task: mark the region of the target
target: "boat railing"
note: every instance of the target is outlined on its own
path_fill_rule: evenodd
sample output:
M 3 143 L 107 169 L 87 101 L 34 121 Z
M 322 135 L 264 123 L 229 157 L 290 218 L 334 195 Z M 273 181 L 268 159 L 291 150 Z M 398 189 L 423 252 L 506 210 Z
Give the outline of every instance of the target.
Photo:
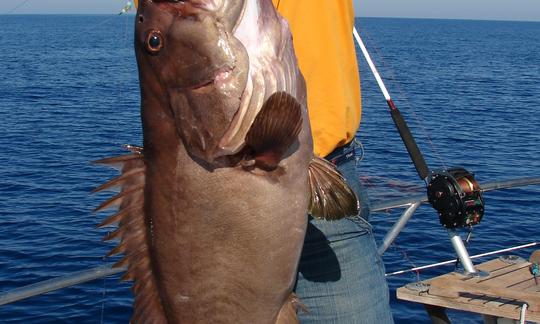
M 6 292 L 0 292 L 0 306 L 72 286 L 115 275 L 126 271 L 125 267 L 113 268 L 112 263 L 103 265 L 90 269 L 73 273 L 11 290 Z M 420 194 L 402 198 L 373 203 L 371 208 L 372 212 L 379 212 L 399 208 L 406 208 L 401 216 L 387 233 L 382 242 L 379 248 L 379 254 L 383 254 L 403 229 L 411 218 L 418 207 L 422 204 L 428 201 L 426 195 Z M 501 189 L 505 189 L 540 184 L 540 177 L 529 177 L 510 180 L 485 183 L 482 187 L 483 192 Z M 533 246 L 540 243 L 535 242 L 515 247 L 486 253 L 481 256 L 510 251 Z M 450 260 L 432 265 L 423 266 L 422 268 L 427 268 L 448 263 L 455 262 L 455 260 Z M 414 269 L 410 269 L 387 275 L 393 275 L 416 270 Z M 477 255 L 470 258 L 478 257 Z

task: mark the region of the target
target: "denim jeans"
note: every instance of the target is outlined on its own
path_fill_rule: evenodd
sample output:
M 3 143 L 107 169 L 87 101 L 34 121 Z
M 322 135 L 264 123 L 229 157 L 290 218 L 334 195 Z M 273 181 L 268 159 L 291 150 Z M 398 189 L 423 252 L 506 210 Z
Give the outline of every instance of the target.
M 307 313 L 299 312 L 300 323 L 349 324 L 364 323 L 368 324 L 393 323 L 389 302 L 388 288 L 384 275 L 384 266 L 378 254 L 371 226 L 368 222 L 369 212 L 369 204 L 366 192 L 361 185 L 356 169 L 357 160 L 353 155 L 351 158 L 334 160 L 338 168 L 359 197 L 362 207 L 360 214 L 353 218 L 347 218 L 337 221 L 327 221 L 310 218 L 300 263 L 298 277 L 295 291 L 301 301 L 307 308 Z

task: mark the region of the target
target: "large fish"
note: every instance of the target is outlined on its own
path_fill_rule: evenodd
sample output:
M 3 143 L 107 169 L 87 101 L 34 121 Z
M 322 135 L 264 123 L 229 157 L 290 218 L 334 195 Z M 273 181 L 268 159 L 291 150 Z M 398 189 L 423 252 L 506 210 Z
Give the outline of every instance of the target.
M 136 17 L 135 48 L 139 70 L 143 135 L 143 147 L 130 147 L 132 154 L 98 161 L 121 167 L 122 174 L 96 190 L 120 187 L 120 193 L 100 206 L 98 211 L 117 205 L 118 211 L 101 225 L 119 225 L 106 239 L 119 239 L 120 243 L 110 254 L 125 253 L 120 265 L 129 267 L 124 278 L 134 280 L 133 290 L 135 297 L 132 321 L 136 323 L 296 323 L 297 302 L 292 292 L 306 228 L 308 210 L 315 217 L 330 219 L 356 214 L 359 206 L 354 194 L 331 164 L 313 156 L 310 129 L 306 107 L 306 86 L 297 64 L 287 23 L 275 10 L 270 0 L 140 0 Z

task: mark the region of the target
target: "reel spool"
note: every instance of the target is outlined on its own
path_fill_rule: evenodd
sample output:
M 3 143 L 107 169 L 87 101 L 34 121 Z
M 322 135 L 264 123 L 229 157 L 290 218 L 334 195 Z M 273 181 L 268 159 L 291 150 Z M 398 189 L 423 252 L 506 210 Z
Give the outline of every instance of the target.
M 457 167 L 442 171 L 433 171 L 427 187 L 429 203 L 438 211 L 441 225 L 450 229 L 454 229 L 464 227 L 470 227 L 479 224 L 484 214 L 484 203 L 480 187 L 474 177 L 474 175 L 463 168 Z

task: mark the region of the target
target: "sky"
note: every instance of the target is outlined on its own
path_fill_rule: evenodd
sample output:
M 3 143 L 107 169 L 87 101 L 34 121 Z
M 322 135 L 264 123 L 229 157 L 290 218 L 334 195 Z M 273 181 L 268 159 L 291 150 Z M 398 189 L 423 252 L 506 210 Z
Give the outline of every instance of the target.
M 468 19 L 497 20 L 515 20 L 540 21 L 540 0 L 354 0 L 357 16 L 370 17 L 390 17 L 423 18 Z M 12 13 L 16 14 L 33 13 L 86 13 L 90 14 L 105 13 L 116 14 L 122 8 L 127 0 L 0 0 L 0 14 Z M 343 0 L 312 0 L 315 5 L 319 1 L 345 1 Z
M 461 19 L 504 20 L 513 20 L 540 21 L 540 0 L 354 0 L 356 16 L 383 17 L 429 18 Z

